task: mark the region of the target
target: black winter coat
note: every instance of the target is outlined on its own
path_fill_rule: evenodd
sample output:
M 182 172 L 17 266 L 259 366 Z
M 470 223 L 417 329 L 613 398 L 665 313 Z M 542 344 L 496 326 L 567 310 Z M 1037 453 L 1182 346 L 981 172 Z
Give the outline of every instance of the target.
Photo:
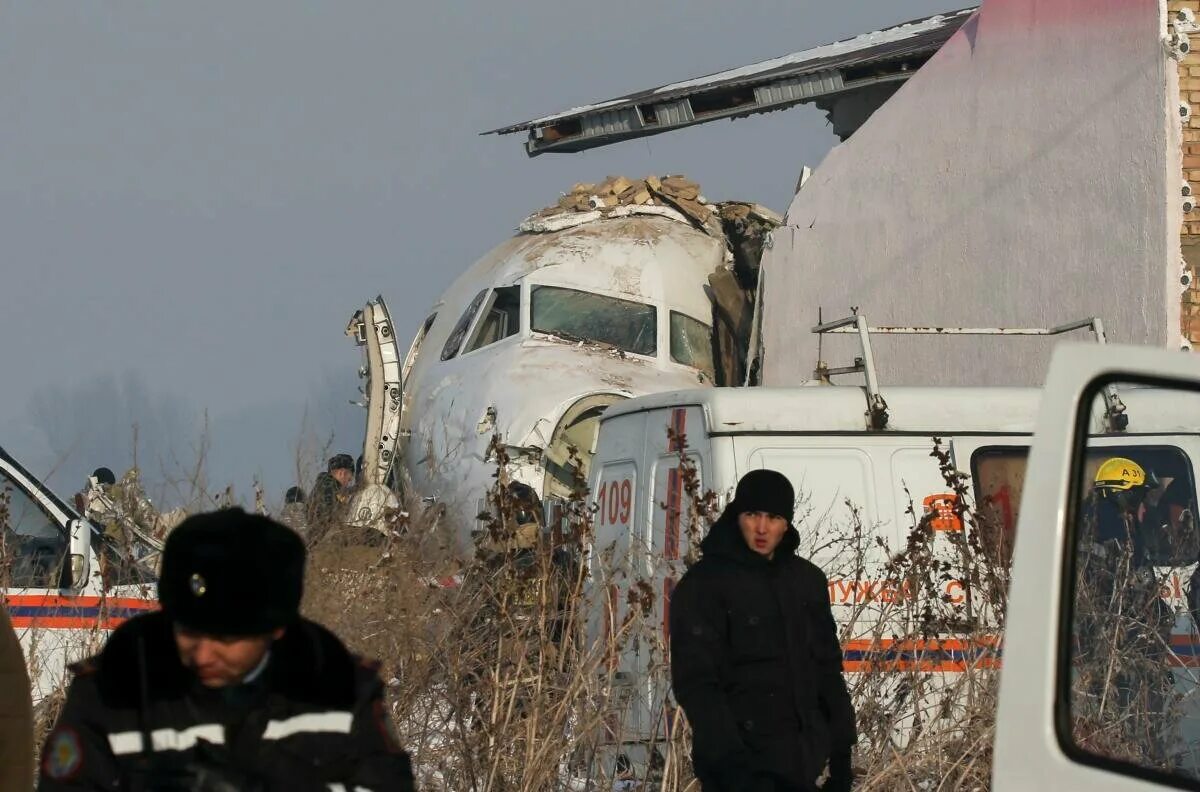
M 330 472 L 321 472 L 317 476 L 308 500 L 308 514 L 310 522 L 319 527 L 325 527 L 326 524 L 339 518 L 342 510 L 342 503 L 340 496 L 344 490 Z
M 846 757 L 856 738 L 855 714 L 842 674 L 842 655 L 830 606 L 827 579 L 817 566 L 795 554 L 800 536 L 791 526 L 770 561 L 745 545 L 735 516 L 722 514 L 702 543 L 703 557 L 683 576 L 673 593 L 670 612 L 671 663 L 674 694 L 693 728 L 693 763 L 706 792 L 774 787 L 766 778 L 793 788 L 812 789 L 830 755 Z
M 43 750 L 40 792 L 80 792 L 84 790 L 229 789 L 304 792 L 365 789 L 374 792 L 410 792 L 415 788 L 409 758 L 395 741 L 383 710 L 382 687 L 375 668 L 353 657 L 334 635 L 313 622 L 295 623 L 273 647 L 265 670 L 252 682 L 225 689 L 204 689 L 179 661 L 169 620 L 160 612 L 132 618 L 113 633 L 101 654 L 74 667 L 75 674 L 63 711 Z M 187 784 L 175 779 L 186 767 L 218 768 L 227 785 L 197 786 L 189 774 Z M 152 751 L 143 751 L 143 734 L 150 732 Z

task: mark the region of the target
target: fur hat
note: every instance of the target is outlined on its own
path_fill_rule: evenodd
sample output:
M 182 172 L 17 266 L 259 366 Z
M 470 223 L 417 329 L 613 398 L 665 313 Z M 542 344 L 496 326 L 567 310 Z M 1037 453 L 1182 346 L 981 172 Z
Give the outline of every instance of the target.
M 735 497 L 728 507 L 731 514 L 735 516 L 745 512 L 759 511 L 784 517 L 790 523 L 794 517 L 795 493 L 790 481 L 782 474 L 776 471 L 767 469 L 757 469 L 749 472 L 740 479 L 735 490 Z
M 163 552 L 158 592 L 163 611 L 177 624 L 211 635 L 253 635 L 267 633 L 298 620 L 306 552 L 300 537 L 292 530 L 264 516 L 248 514 L 238 507 L 190 516 L 169 534 Z
M 353 457 L 345 453 L 339 453 L 329 459 L 327 467 L 328 472 L 332 473 L 334 470 L 343 469 L 351 471 L 355 471 L 355 461 Z

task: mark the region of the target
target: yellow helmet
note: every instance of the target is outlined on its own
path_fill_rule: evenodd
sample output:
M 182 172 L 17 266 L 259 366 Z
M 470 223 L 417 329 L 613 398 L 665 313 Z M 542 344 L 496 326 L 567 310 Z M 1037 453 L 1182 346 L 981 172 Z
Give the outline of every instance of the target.
M 1137 463 L 1127 458 L 1115 457 L 1106 460 L 1100 466 L 1095 476 L 1094 485 L 1096 489 L 1110 491 L 1128 491 L 1147 485 L 1147 476 L 1145 470 Z

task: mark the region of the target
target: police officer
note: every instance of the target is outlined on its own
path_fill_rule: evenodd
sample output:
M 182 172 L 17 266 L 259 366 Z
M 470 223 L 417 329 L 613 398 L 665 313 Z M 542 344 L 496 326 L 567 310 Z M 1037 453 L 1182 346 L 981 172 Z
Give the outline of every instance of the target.
M 397 744 L 383 708 L 382 686 L 374 666 L 354 657 L 330 631 L 299 616 L 305 557 L 303 544 L 293 531 L 265 517 L 233 509 L 191 516 L 167 537 L 158 589 L 162 611 L 133 618 L 115 630 L 100 654 L 76 666 L 64 709 L 42 752 L 40 791 L 47 792 L 74 790 L 192 790 L 196 792 L 358 790 L 401 792 L 415 789 L 408 755 Z
M 670 616 L 672 686 L 693 730 L 693 766 L 705 792 L 774 792 L 812 790 L 828 763 L 826 790 L 849 790 L 851 782 L 851 747 L 856 740 L 855 714 L 842 674 L 842 656 L 830 605 L 826 577 L 816 566 L 796 554 L 800 536 L 792 524 L 795 494 L 787 478 L 773 470 L 754 470 L 739 480 L 734 498 L 702 541 L 703 558 L 686 572 L 673 593 Z

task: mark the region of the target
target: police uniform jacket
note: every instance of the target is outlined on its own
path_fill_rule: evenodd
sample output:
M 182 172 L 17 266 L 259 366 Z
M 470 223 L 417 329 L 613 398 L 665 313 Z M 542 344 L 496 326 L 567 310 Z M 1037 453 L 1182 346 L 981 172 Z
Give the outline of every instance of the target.
M 374 667 L 352 656 L 332 633 L 305 619 L 293 624 L 272 647 L 264 669 L 250 682 L 224 689 L 204 689 L 178 659 L 170 620 L 160 612 L 133 618 L 114 632 L 100 655 L 77 665 L 62 714 L 43 751 L 39 791 L 46 792 L 155 789 L 148 779 L 165 767 L 195 759 L 245 775 L 246 783 L 225 787 L 297 792 L 400 792 L 414 789 L 409 758 L 394 739 L 383 709 L 382 686 Z
M 826 577 L 815 565 L 795 554 L 800 536 L 791 526 L 771 560 L 755 552 L 743 540 L 735 517 L 727 511 L 714 525 L 702 544 L 703 558 L 688 570 L 673 592 L 670 613 L 672 683 L 675 696 L 693 728 L 693 764 L 706 792 L 787 788 L 812 790 L 828 759 L 843 759 L 848 784 L 850 746 L 856 741 L 855 714 L 842 674 L 842 655 L 831 610 Z

